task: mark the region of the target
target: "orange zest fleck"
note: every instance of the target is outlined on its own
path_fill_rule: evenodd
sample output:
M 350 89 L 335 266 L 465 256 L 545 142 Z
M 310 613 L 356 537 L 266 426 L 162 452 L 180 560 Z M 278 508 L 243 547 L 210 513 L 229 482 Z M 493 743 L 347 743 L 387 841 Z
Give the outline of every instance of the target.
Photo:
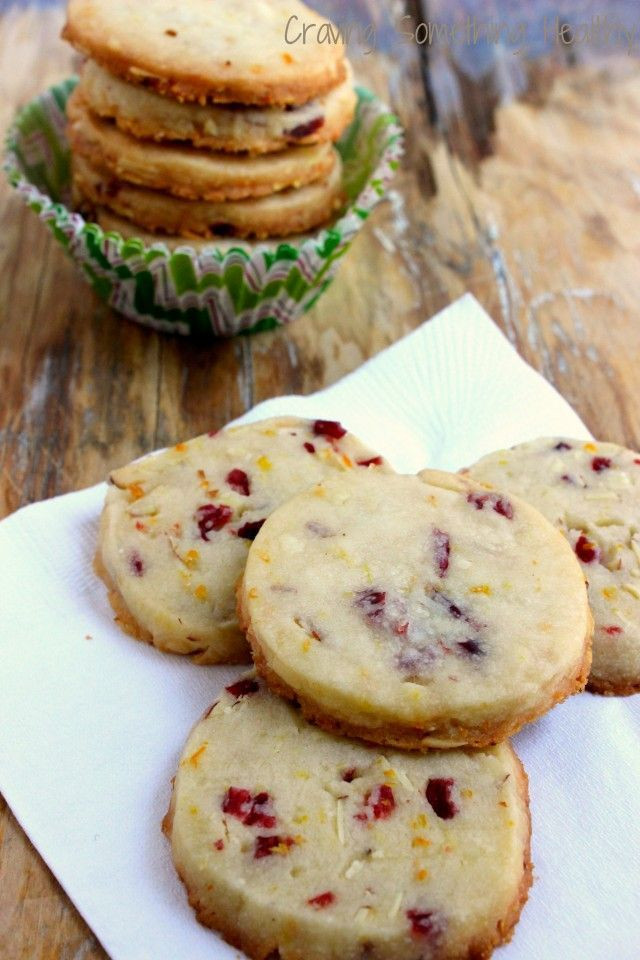
M 187 552 L 184 557 L 184 562 L 189 568 L 193 568 L 197 563 L 200 557 L 199 553 L 196 549 L 192 549 Z
M 345 454 L 343 454 L 342 458 L 344 465 L 348 467 L 349 468 L 353 468 L 353 462 L 349 456 Z
M 415 879 L 420 882 L 421 882 L 427 879 L 429 875 L 428 871 L 423 868 L 416 872 Z
M 481 584 L 470 588 L 470 593 L 475 594 L 483 594 L 488 596 L 492 593 L 490 586 L 486 584 Z
M 143 532 L 147 529 L 144 523 L 138 520 L 135 524 L 135 527 L 138 531 Z
M 412 843 L 412 847 L 428 847 L 432 841 L 424 837 L 418 836 L 413 839 Z
M 593 453 L 597 452 L 597 447 L 595 444 L 591 443 L 585 443 L 583 447 L 584 450 L 588 452 Z
M 285 63 L 290 64 L 294 62 L 294 58 L 287 52 L 286 52 L 282 54 L 282 58 Z
M 174 448 L 176 451 L 181 453 L 186 451 L 187 449 L 187 444 L 182 442 L 177 444 L 176 444 Z
M 146 496 L 142 487 L 139 483 L 133 483 L 127 486 L 129 493 L 132 501 L 134 502 Z
M 208 742 L 206 740 L 185 762 L 197 769 L 200 759 L 206 750 L 208 746 Z
M 202 601 L 206 600 L 208 596 L 208 592 L 206 586 L 201 584 L 195 588 L 194 594 L 198 600 Z

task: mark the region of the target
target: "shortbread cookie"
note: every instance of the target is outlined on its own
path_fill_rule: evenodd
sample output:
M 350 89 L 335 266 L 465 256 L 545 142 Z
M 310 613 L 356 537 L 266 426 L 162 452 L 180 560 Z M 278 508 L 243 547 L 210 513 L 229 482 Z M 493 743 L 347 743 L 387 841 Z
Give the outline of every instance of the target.
M 125 183 L 92 166 L 85 158 L 76 154 L 73 158 L 73 183 L 77 205 L 90 211 L 97 206 L 106 206 L 120 216 L 137 223 L 151 232 L 188 237 L 254 237 L 259 239 L 303 233 L 321 225 L 334 216 L 343 202 L 342 167 L 338 157 L 328 178 L 300 188 L 287 190 L 261 198 L 230 201 L 192 201 L 174 197 L 164 193 Z
M 305 42 L 296 39 L 306 24 L 329 23 L 298 0 L 192 0 L 181 4 L 171 0 L 156 0 L 150 5 L 134 0 L 69 0 L 63 37 L 83 53 L 130 83 L 141 85 L 181 101 L 220 102 L 266 105 L 302 104 L 329 91 L 345 79 L 345 42 L 327 42 L 331 30 L 339 38 L 337 27 L 328 24 L 320 31 L 307 29 Z
M 162 190 L 181 198 L 220 201 L 264 196 L 293 187 L 299 187 L 328 177 L 336 161 L 337 153 L 329 143 L 287 149 L 278 153 L 255 156 L 214 153 L 183 145 L 169 145 L 139 140 L 119 130 L 113 123 L 101 119 L 91 114 L 76 89 L 67 106 L 69 140 L 73 150 L 88 160 L 92 166 L 122 181 L 156 190 Z
M 105 208 L 95 207 L 92 212 L 94 219 L 105 232 L 116 232 L 126 239 L 137 239 L 150 246 L 161 244 L 172 250 L 185 247 L 200 252 L 212 249 L 226 251 L 237 245 L 237 241 L 218 237 L 213 239 L 197 238 L 189 238 L 165 235 L 160 236 L 144 230 L 131 222 L 116 215 Z
M 588 594 L 595 621 L 593 660 L 588 686 L 593 691 L 606 694 L 629 695 L 640 690 L 640 454 L 611 443 L 595 443 L 563 438 L 545 438 L 488 455 L 467 471 L 475 480 L 521 496 L 543 513 L 567 538 L 581 563 L 588 582 Z
M 482 746 L 498 742 L 584 686 L 590 663 L 591 619 L 582 571 L 566 541 L 534 508 L 514 498 L 495 496 L 455 475 L 426 471 L 418 477 L 370 476 L 331 478 L 291 500 L 270 517 L 251 549 L 240 594 L 241 614 L 258 668 L 276 692 L 299 700 L 305 715 L 326 728 L 380 743 L 415 749 L 464 745 Z
M 82 95 L 94 113 L 106 119 L 113 119 L 121 130 L 140 138 L 189 142 L 198 147 L 216 150 L 257 154 L 281 150 L 292 145 L 305 145 L 338 140 L 353 118 L 356 102 L 351 71 L 347 65 L 347 79 L 324 97 L 294 108 L 255 108 L 233 105 L 229 107 L 194 103 L 179 103 L 139 86 L 134 86 L 109 73 L 93 61 L 88 61 L 84 67 L 79 85 Z
M 242 573 L 249 546 L 267 516 L 285 500 L 331 473 L 391 469 L 374 453 L 335 422 L 280 418 L 206 435 L 135 462 L 112 473 L 101 522 L 97 569 L 110 587 L 113 606 L 124 629 L 164 650 L 192 655 L 197 663 L 248 660 L 248 649 L 235 615 L 235 585 Z
M 481 751 L 438 751 L 423 755 L 380 750 L 333 736 L 307 724 L 298 712 L 249 676 L 230 686 L 206 717 L 196 725 L 184 749 L 164 827 L 171 841 L 174 860 L 200 922 L 215 929 L 254 960 L 277 957 L 281 960 L 476 960 L 489 957 L 494 947 L 510 939 L 531 885 L 530 828 L 526 774 L 509 743 Z

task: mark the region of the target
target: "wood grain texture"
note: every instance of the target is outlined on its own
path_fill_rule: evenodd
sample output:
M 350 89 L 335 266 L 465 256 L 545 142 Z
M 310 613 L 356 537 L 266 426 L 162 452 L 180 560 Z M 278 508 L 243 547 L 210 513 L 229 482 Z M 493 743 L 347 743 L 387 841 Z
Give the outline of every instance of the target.
M 283 331 L 208 345 L 163 337 L 122 320 L 95 299 L 70 261 L 3 182 L 0 190 L 0 517 L 24 504 L 100 481 L 109 469 L 152 449 L 220 426 L 264 398 L 290 392 L 309 393 L 340 378 L 467 290 L 474 293 L 525 357 L 562 391 L 597 436 L 640 447 L 640 329 L 634 297 L 640 244 L 640 82 L 636 58 L 585 44 L 542 43 L 532 27 L 564 6 L 541 0 L 524 5 L 532 29 L 530 46 L 517 57 L 507 43 L 459 47 L 437 43 L 426 49 L 400 41 L 404 14 L 445 23 L 470 14 L 499 19 L 513 6 L 503 2 L 392 0 L 317 0 L 316 7 L 338 19 L 375 26 L 376 51 L 367 54 L 357 42 L 352 49 L 358 79 L 390 102 L 407 128 L 407 157 L 389 198 L 360 235 L 333 286 L 309 315 Z M 0 806 L 0 956 L 5 960 L 106 960 L 102 950 L 25 837 L 5 805 Z M 74 70 L 74 54 L 57 39 L 63 15 L 57 3 L 1 3 L 0 8 L 0 126 L 6 127 L 16 107 Z M 616 0 L 607 9 L 620 18 L 634 15 L 633 3 Z

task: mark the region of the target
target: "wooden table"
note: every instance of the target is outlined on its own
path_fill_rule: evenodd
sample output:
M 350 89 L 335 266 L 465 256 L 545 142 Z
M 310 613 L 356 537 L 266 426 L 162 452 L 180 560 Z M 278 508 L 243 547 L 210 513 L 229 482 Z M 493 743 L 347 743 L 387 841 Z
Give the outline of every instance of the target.
M 474 292 L 524 357 L 561 391 L 597 436 L 640 448 L 640 318 L 636 300 L 640 248 L 640 47 L 628 54 L 622 43 L 585 40 L 583 24 L 599 13 L 635 25 L 638 6 L 629 0 L 604 4 L 464 0 L 404 3 L 400 0 L 317 1 L 315 7 L 347 23 L 375 26 L 375 50 L 351 49 L 358 77 L 390 102 L 407 128 L 407 157 L 390 198 L 361 234 L 330 291 L 306 317 L 285 330 L 206 345 L 164 337 L 123 321 L 96 299 L 44 228 L 3 183 L 0 222 L 0 360 L 0 516 L 32 501 L 96 483 L 113 467 L 145 452 L 220 426 L 263 399 L 288 392 L 310 392 L 337 380 L 466 291 Z M 100 960 L 104 953 L 4 804 L 0 808 L 0 956 L 6 960 Z M 76 58 L 58 38 L 64 14 L 56 2 L 11 4 L 0 0 L 0 49 L 2 53 L 0 124 L 4 129 L 16 107 L 74 70 Z M 421 21 L 459 26 L 458 43 L 436 37 L 431 46 L 405 41 L 398 35 Z M 473 14 L 480 22 L 508 20 L 513 41 L 473 43 Z M 580 11 L 568 29 L 561 26 L 569 6 Z

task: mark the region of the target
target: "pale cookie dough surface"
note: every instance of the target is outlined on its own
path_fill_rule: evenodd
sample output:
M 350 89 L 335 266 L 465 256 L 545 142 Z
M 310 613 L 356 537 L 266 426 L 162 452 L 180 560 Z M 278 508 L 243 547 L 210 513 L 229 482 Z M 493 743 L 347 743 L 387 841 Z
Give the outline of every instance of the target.
M 328 177 L 297 189 L 289 189 L 264 197 L 224 201 L 187 200 L 161 192 L 126 183 L 95 167 L 76 153 L 73 157 L 73 185 L 76 205 L 93 213 L 96 207 L 105 206 L 118 215 L 139 225 L 150 232 L 185 237 L 253 237 L 261 239 L 299 234 L 325 224 L 343 204 L 342 167 L 338 154 Z
M 347 63 L 347 79 L 324 97 L 294 108 L 255 108 L 232 105 L 228 107 L 193 103 L 179 103 L 139 86 L 134 86 L 111 74 L 92 61 L 88 61 L 83 70 L 79 86 L 82 95 L 95 113 L 104 118 L 114 120 L 120 129 L 137 137 L 159 141 L 187 141 L 198 147 L 216 150 L 257 154 L 281 150 L 288 146 L 337 141 L 353 118 L 356 102 L 351 73 Z
M 415 748 L 480 745 L 499 741 L 585 685 L 590 659 L 591 620 L 582 570 L 566 541 L 535 509 L 514 498 L 496 497 L 455 475 L 426 471 L 419 476 L 333 478 L 291 500 L 270 517 L 251 548 L 240 595 L 241 612 L 258 667 L 276 691 L 298 699 L 306 715 L 325 727 L 376 742 Z
M 595 620 L 592 668 L 588 687 L 600 693 L 629 694 L 640 691 L 640 454 L 611 443 L 587 442 L 564 438 L 543 438 L 484 457 L 468 471 L 475 480 L 515 494 L 527 500 L 539 510 L 566 536 L 582 565 L 588 584 L 589 600 Z
M 309 725 L 298 712 L 249 676 L 228 688 L 210 714 L 195 726 L 183 753 L 164 827 L 171 840 L 174 860 L 200 922 L 215 929 L 254 960 L 277 956 L 282 960 L 466 960 L 490 957 L 493 947 L 509 939 L 531 886 L 527 781 L 522 766 L 508 743 L 482 751 L 435 751 L 426 755 L 384 751 L 333 736 Z
M 68 133 L 72 150 L 83 156 L 94 166 L 123 181 L 152 189 L 165 191 L 177 197 L 216 201 L 265 196 L 292 187 L 299 187 L 327 177 L 335 164 L 337 155 L 330 143 L 291 148 L 278 153 L 255 156 L 215 153 L 184 145 L 171 145 L 139 140 L 119 130 L 113 123 L 101 119 L 92 114 L 76 89 L 67 105 Z
M 235 586 L 244 568 L 249 546 L 264 519 L 286 499 L 334 472 L 388 470 L 389 466 L 338 424 L 289 418 L 278 418 L 202 436 L 112 472 L 101 523 L 96 567 L 111 589 L 111 600 L 124 629 L 166 651 L 190 655 L 199 663 L 248 660 L 248 647 L 236 621 Z
M 323 43 L 317 33 L 307 32 L 306 42 L 286 43 L 286 29 L 291 16 L 299 29 L 289 31 L 289 39 L 294 40 L 305 23 L 321 23 L 326 20 L 297 0 L 191 0 L 187 3 L 178 3 L 174 0 L 153 0 L 152 4 L 128 0 L 69 0 L 63 36 L 81 52 L 131 83 L 142 85 L 179 100 L 205 102 L 209 101 L 269 105 L 300 104 L 325 93 L 345 79 L 345 45 L 341 43 Z

